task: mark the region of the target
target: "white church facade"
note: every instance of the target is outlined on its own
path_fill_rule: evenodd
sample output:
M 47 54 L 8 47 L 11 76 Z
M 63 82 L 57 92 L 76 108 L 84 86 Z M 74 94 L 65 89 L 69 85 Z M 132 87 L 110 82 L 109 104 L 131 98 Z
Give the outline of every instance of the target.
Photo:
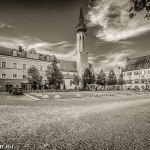
M 44 76 L 43 77 L 42 84 L 43 86 L 46 82 L 47 84 L 47 79 L 45 75 L 47 68 L 48 64 L 49 65 L 55 60 L 57 61 L 59 69 L 63 73 L 64 79 L 65 88 L 68 89 L 75 89 L 75 85 L 71 83 L 76 75 L 77 76 L 81 78 L 83 73 L 85 69 L 90 67 L 91 66 L 88 62 L 88 54 L 86 44 L 86 34 L 87 28 L 85 24 L 84 23 L 84 18 L 82 13 L 82 9 L 80 9 L 79 23 L 76 28 L 77 32 L 77 50 L 76 61 L 71 61 L 59 60 L 53 55 L 48 55 L 37 53 L 36 49 L 32 49 L 28 51 L 23 50 L 21 46 L 20 46 L 18 50 L 16 49 L 12 49 L 1 47 L 0 50 L 0 92 L 3 91 L 8 91 L 10 87 L 21 87 L 26 89 L 30 89 L 32 87 L 31 86 L 28 82 L 27 78 L 28 74 L 28 70 L 31 66 L 35 66 L 39 71 L 40 75 Z

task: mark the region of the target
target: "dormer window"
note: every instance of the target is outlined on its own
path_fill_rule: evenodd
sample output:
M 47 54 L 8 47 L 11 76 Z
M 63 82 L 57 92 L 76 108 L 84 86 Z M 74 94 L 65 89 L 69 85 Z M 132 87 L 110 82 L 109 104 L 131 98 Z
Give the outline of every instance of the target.
M 18 54 L 17 50 L 13 49 L 12 51 L 12 55 L 15 56 L 19 55 Z
M 35 49 L 31 49 L 28 53 L 28 55 L 27 53 L 28 58 L 37 59 L 39 59 L 39 55 L 36 51 Z
M 48 61 L 50 60 L 50 56 L 47 55 L 46 58 L 47 62 Z

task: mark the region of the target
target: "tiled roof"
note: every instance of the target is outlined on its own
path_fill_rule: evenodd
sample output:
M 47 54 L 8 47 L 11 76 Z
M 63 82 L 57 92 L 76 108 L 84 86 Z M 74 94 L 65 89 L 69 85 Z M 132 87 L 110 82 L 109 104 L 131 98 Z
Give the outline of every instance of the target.
M 59 60 L 60 64 L 60 71 L 69 72 L 77 72 L 76 66 L 76 62 L 71 61 Z
M 141 57 L 140 57 L 129 59 L 127 61 L 124 71 L 130 71 L 134 70 L 145 69 L 150 68 L 150 55 L 145 56 Z
M 46 61 L 46 56 L 48 55 L 40 54 L 39 57 L 39 59 L 44 61 L 45 59 Z M 50 61 L 49 59 L 50 62 L 54 60 L 55 59 L 56 59 L 55 55 L 50 55 Z
M 12 56 L 12 49 L 3 47 L 0 47 L 0 55 L 3 55 Z
M 0 47 L 0 55 L 12 56 L 12 53 L 13 49 L 2 47 Z M 17 57 L 26 58 L 27 58 L 27 51 L 19 52 L 17 49 L 18 55 L 17 53 Z M 39 54 L 39 60 L 46 61 L 47 61 L 46 58 L 47 55 L 43 54 Z M 50 61 L 49 59 L 50 62 L 54 60 L 55 59 L 58 61 L 56 57 L 54 56 L 56 55 L 49 55 L 50 57 Z M 30 57 L 29 59 L 31 59 Z
M 65 74 L 63 74 L 65 80 L 66 79 L 74 79 L 74 77 L 79 77 L 77 75 Z

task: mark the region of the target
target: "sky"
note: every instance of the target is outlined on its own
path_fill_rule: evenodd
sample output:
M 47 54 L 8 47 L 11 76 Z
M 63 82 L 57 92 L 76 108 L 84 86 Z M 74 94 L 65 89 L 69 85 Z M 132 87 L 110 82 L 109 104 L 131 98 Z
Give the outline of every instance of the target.
M 0 0 L 0 46 L 10 48 L 18 48 L 18 45 L 22 45 L 25 50 L 30 50 L 28 49 L 34 48 L 40 53 L 55 55 L 60 59 L 69 60 L 75 60 L 76 50 L 76 26 L 79 21 L 79 15 L 80 5 L 82 4 L 83 13 L 85 18 L 85 22 L 88 28 L 87 35 L 87 48 L 89 55 L 89 61 L 93 66 L 96 73 L 100 72 L 101 68 L 107 71 L 113 68 L 117 65 L 123 67 L 124 67 L 127 59 L 128 58 L 138 57 L 146 55 L 150 55 L 150 21 L 144 18 L 146 11 L 139 12 L 134 19 L 128 19 L 128 11 L 130 7 L 128 0 L 124 1 L 120 0 Z

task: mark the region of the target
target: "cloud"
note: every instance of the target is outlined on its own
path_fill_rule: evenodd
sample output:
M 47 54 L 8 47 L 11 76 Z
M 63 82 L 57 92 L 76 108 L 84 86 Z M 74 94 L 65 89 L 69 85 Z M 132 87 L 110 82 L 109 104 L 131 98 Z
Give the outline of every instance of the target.
M 108 54 L 104 54 L 96 56 L 90 57 L 90 62 L 92 61 L 93 66 L 95 69 L 96 73 L 99 73 L 100 70 L 103 69 L 107 72 L 111 69 L 116 68 L 116 64 L 118 66 L 124 67 L 125 66 L 126 58 L 132 54 L 134 53 L 134 51 L 129 49 L 125 49 L 127 50 L 123 50 L 115 52 L 109 52 Z
M 95 36 L 105 41 L 112 41 L 114 42 L 136 36 L 141 34 L 142 33 L 147 31 L 150 30 L 150 23 L 148 20 L 144 19 L 142 12 L 139 14 L 133 19 L 132 20 L 128 18 L 128 11 L 130 6 L 129 5 L 129 1 L 111 0 L 96 0 L 96 3 L 95 1 L 94 6 L 91 6 L 89 11 L 87 17 L 90 22 L 89 22 L 88 26 L 93 27 L 98 26 L 99 28 L 99 30 L 97 31 Z
M 19 44 L 20 45 L 24 47 L 23 48 L 27 51 L 33 48 L 37 50 L 38 53 L 48 54 L 50 55 L 54 55 L 60 59 L 71 60 L 75 60 L 76 50 L 76 45 L 73 44 L 67 41 L 63 41 L 56 43 L 49 42 L 45 42 L 39 39 L 34 37 L 24 36 L 16 37 L 12 37 L 0 36 L 0 46 L 14 49 L 12 48 L 18 49 Z
M 0 28 L 13 28 L 14 26 L 0 22 Z

